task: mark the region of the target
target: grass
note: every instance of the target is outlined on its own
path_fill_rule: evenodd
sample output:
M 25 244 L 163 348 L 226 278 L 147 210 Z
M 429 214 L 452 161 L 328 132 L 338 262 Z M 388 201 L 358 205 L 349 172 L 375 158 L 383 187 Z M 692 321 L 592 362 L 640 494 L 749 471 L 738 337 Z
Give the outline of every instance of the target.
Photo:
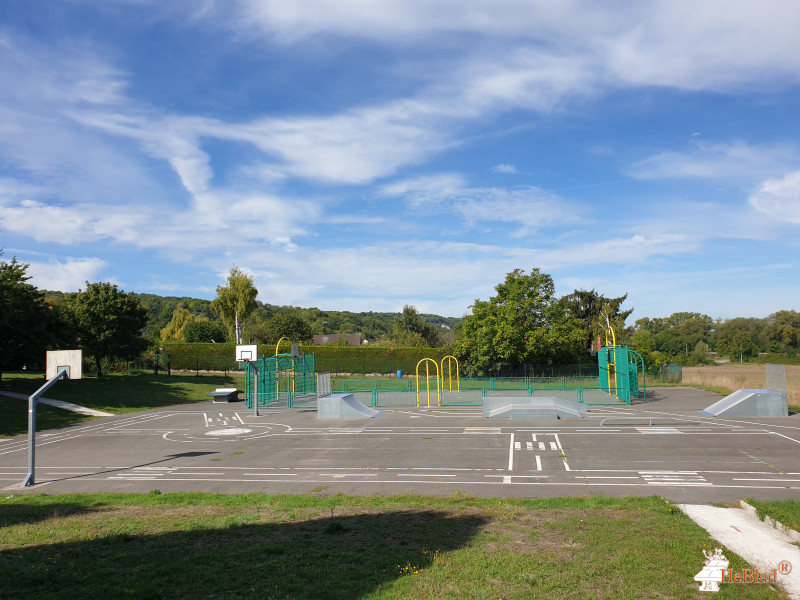
M 728 394 L 739 389 L 757 389 L 764 388 L 766 384 L 765 366 L 761 364 L 745 364 L 727 363 L 722 365 L 695 367 L 683 367 L 682 372 L 683 384 L 694 386 L 724 394 Z M 800 413 L 800 365 L 786 365 L 786 379 L 788 404 L 791 412 Z
M 73 381 L 59 382 L 45 393 L 46 397 L 70 402 L 91 408 L 115 414 L 125 413 L 208 400 L 207 393 L 218 387 L 241 387 L 243 383 L 243 374 L 216 375 L 199 377 L 187 375 L 157 375 L 144 374 L 111 374 L 101 378 L 87 377 Z M 0 397 L 0 407 L 3 417 L 0 421 L 0 436 L 9 436 L 27 433 L 27 401 Z M 37 410 L 37 430 L 59 427 L 85 421 L 87 417 L 39 404 Z M 4 373 L 0 386 L 0 390 L 30 395 L 44 383 L 43 374 L 23 373 Z
M 715 546 L 708 534 L 678 510 L 658 497 L 618 499 L 603 497 L 521 500 L 476 499 L 459 494 L 447 497 L 394 496 L 390 497 L 219 495 L 196 493 L 138 495 L 98 494 L 52 496 L 38 495 L 0 497 L 0 597 L 263 598 L 283 599 L 498 598 L 648 598 L 703 598 L 693 577 L 703 567 L 703 551 Z M 782 598 L 781 594 L 768 585 L 724 585 L 716 598 Z M 744 561 L 727 552 L 733 569 L 745 568 Z
M 759 517 L 763 520 L 766 515 L 794 530 L 800 532 L 800 500 L 784 500 L 762 501 L 749 498 L 745 501 L 756 509 Z

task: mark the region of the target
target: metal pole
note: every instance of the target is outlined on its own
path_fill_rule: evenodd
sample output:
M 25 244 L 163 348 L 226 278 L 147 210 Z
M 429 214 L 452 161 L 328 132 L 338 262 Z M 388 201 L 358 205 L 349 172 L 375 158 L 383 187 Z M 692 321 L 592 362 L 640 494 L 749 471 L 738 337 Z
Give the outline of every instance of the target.
M 35 484 L 35 442 L 36 420 L 36 409 L 39 397 L 57 382 L 61 379 L 69 379 L 69 371 L 63 368 L 61 371 L 42 386 L 29 397 L 28 419 L 29 423 L 28 430 L 28 472 L 22 486 L 31 486 Z

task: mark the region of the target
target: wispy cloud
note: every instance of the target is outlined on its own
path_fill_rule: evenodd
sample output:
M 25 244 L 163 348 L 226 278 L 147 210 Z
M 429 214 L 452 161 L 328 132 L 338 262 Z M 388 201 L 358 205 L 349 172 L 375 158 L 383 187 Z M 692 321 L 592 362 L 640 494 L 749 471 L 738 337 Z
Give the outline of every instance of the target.
M 491 168 L 491 171 L 497 173 L 516 174 L 520 173 L 514 165 L 504 164 L 500 163 L 502 164 L 498 164 Z
M 750 196 L 749 201 L 752 206 L 780 222 L 787 222 L 800 224 L 800 171 L 794 171 L 781 178 L 765 180 L 756 191 Z
M 728 143 L 695 142 L 685 152 L 671 151 L 663 152 L 635 163 L 629 170 L 630 176 L 641 179 L 733 179 L 741 182 L 756 179 L 783 172 L 791 165 L 797 164 L 800 160 L 800 153 L 795 147 L 788 145 L 754 145 L 739 141 Z

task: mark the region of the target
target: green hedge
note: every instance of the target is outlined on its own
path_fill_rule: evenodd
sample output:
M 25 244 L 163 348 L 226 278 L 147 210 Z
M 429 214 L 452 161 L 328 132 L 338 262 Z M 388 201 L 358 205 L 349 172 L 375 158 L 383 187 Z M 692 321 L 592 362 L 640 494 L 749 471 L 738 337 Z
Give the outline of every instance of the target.
M 420 360 L 430 358 L 439 363 L 446 353 L 441 349 L 429 348 L 406 348 L 327 346 L 309 346 L 303 345 L 299 347 L 300 354 L 314 354 L 317 372 L 350 373 L 366 374 L 370 373 L 391 374 L 399 370 L 409 373 L 414 373 Z M 163 352 L 169 355 L 171 368 L 178 370 L 234 370 L 238 368 L 235 358 L 235 343 L 164 343 L 162 347 Z M 274 356 L 275 346 L 261 344 L 258 348 L 258 355 Z M 282 351 L 288 350 L 288 344 L 280 346 Z

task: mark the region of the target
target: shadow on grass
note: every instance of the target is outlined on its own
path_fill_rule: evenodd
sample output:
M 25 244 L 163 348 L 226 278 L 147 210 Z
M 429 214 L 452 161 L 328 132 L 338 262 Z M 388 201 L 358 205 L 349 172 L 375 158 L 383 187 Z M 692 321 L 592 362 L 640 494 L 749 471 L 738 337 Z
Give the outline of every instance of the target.
M 10 398 L 0 396 L 0 437 L 14 436 L 28 433 L 28 401 L 24 399 Z M 60 409 L 40 403 L 37 408 L 37 432 L 86 422 L 93 419 L 92 417 Z
M 78 380 L 61 382 L 46 392 L 47 397 L 74 403 L 79 405 L 114 413 L 119 413 L 150 409 L 211 400 L 206 394 L 218 387 L 236 387 L 242 385 L 242 381 L 232 376 L 216 375 L 207 375 L 200 377 L 189 375 L 156 375 L 148 373 L 136 374 L 111 374 L 98 378 L 90 376 Z M 43 384 L 43 379 L 35 378 L 5 379 L 0 385 L 0 390 L 30 394 Z
M 432 511 L 330 517 L 279 524 L 237 524 L 221 529 L 206 528 L 149 535 L 114 535 L 81 542 L 32 545 L 0 552 L 0 597 L 95 598 L 163 598 L 356 599 L 391 583 L 404 574 L 432 566 L 436 558 L 434 551 L 448 552 L 466 545 L 487 522 L 477 516 L 458 516 Z M 39 519 L 54 515 L 50 505 Z M 68 505 L 58 509 L 69 512 Z

